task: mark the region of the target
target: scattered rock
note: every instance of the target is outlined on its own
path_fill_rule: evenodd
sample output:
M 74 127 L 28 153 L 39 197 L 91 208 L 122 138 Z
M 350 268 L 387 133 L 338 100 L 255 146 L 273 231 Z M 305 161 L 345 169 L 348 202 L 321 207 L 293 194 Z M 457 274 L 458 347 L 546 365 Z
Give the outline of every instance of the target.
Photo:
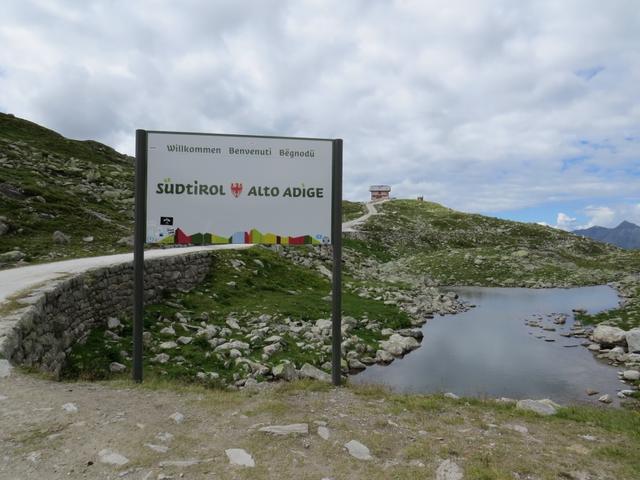
M 461 480 L 465 477 L 462 469 L 456 463 L 449 459 L 447 459 L 440 463 L 436 471 L 436 480 Z
M 57 244 L 68 244 L 70 241 L 70 236 L 67 235 L 60 231 L 55 231 L 52 236 L 53 242 Z
M 184 345 L 186 345 L 192 342 L 193 338 L 191 337 L 186 336 L 182 336 L 177 339 L 177 343 Z
M 13 263 L 21 261 L 25 258 L 25 254 L 18 250 L 13 250 L 8 252 L 0 254 L 0 264 Z
M 522 434 L 527 434 L 529 429 L 525 426 L 516 424 L 506 424 L 505 423 L 504 428 L 515 431 Z
M 170 357 L 168 354 L 164 353 L 160 353 L 151 359 L 151 362 L 156 363 L 165 364 L 169 361 Z
M 229 317 L 231 318 L 227 318 L 225 323 L 232 329 L 237 330 L 241 329 L 240 328 L 240 325 L 238 324 L 236 319 Z
M 6 378 L 10 376 L 13 368 L 11 364 L 5 359 L 0 359 L 0 378 Z
M 168 417 L 171 419 L 177 424 L 179 424 L 183 423 L 185 418 L 184 415 L 179 412 L 176 412 L 172 414 Z
M 134 236 L 133 235 L 120 238 L 116 243 L 116 244 L 120 246 L 133 247 L 134 245 Z
M 165 445 L 158 445 L 146 443 L 144 446 L 151 449 L 152 450 L 159 453 L 166 453 L 169 449 L 169 447 Z
M 284 435 L 282 436 L 299 434 L 308 435 L 308 424 L 304 423 L 302 424 L 278 425 L 266 426 L 259 429 L 260 433 L 261 432 L 267 433 L 275 435 Z
M 330 434 L 329 429 L 325 426 L 321 426 L 323 425 L 319 426 L 318 427 L 317 432 L 320 437 L 324 440 L 328 440 L 330 438 Z
M 161 432 L 156 435 L 156 438 L 161 441 L 167 443 L 171 441 L 174 437 L 174 435 L 168 432 Z
M 90 243 L 94 241 L 94 237 L 92 236 L 86 236 L 82 238 L 83 242 L 88 243 Z
M 516 407 L 517 409 L 531 411 L 544 416 L 557 414 L 556 408 L 541 401 L 529 399 L 525 399 L 517 402 Z
M 166 341 L 168 342 L 163 342 L 159 344 L 159 348 L 165 350 L 169 349 L 173 349 L 177 347 L 178 346 L 176 342 L 172 341 Z
M 295 368 L 293 364 L 289 363 L 282 363 L 273 367 L 272 372 L 273 376 L 278 379 L 282 379 L 286 381 L 295 381 L 298 377 L 298 373 Z
M 622 376 L 624 380 L 632 381 L 636 381 L 640 380 L 640 371 L 636 370 L 625 370 L 622 375 Z
M 308 378 L 330 383 L 332 379 L 330 375 L 319 369 L 307 363 L 302 366 L 299 372 L 299 376 L 302 378 Z
M 130 461 L 126 457 L 110 449 L 104 449 L 98 452 L 99 460 L 102 463 L 119 466 L 122 466 L 128 463 Z
M 67 403 L 63 405 L 62 406 L 61 408 L 68 413 L 77 413 L 78 411 L 78 407 L 73 403 Z
M 126 370 L 126 366 L 120 363 L 116 362 L 112 362 L 109 368 L 111 373 L 120 373 L 125 371 Z
M 237 449 L 226 449 L 225 452 L 228 458 L 231 465 L 234 465 L 248 467 L 255 467 L 255 462 L 252 456 L 247 452 L 243 449 Z
M 459 400 L 460 398 L 459 396 L 451 392 L 448 392 L 444 394 L 444 397 L 447 398 L 455 400 Z
M 345 444 L 345 447 L 350 455 L 360 460 L 372 460 L 373 458 L 370 453 L 369 449 L 361 443 L 355 440 L 352 440 Z
M 582 445 L 578 444 L 573 444 L 569 446 L 568 445 L 567 450 L 583 455 L 586 455 L 590 453 L 590 450 Z
M 107 320 L 107 328 L 111 330 L 116 329 L 121 327 L 122 325 L 119 319 L 115 317 L 109 317 Z

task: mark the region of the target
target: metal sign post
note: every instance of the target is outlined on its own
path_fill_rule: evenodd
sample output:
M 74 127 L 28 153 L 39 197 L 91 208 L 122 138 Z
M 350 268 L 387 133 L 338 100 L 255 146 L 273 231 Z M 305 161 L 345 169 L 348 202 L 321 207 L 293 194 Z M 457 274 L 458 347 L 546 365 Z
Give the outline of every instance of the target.
M 341 138 L 333 141 L 332 161 L 333 165 L 332 184 L 332 237 L 333 259 L 332 288 L 332 382 L 335 386 L 339 386 L 341 382 L 341 348 L 342 338 L 341 333 L 342 311 L 342 192 L 342 162 L 343 142 Z
M 169 245 L 213 244 L 333 245 L 332 304 L 332 381 L 335 386 L 341 384 L 342 232 L 342 140 L 305 138 L 207 134 L 136 130 L 135 220 L 133 316 L 133 380 L 140 383 L 143 377 L 144 271 L 144 247 L 147 242 Z
M 133 268 L 134 272 L 133 317 L 133 381 L 142 382 L 143 376 L 143 327 L 144 305 L 144 248 L 146 233 L 146 204 L 147 174 L 147 132 L 143 130 L 136 130 L 136 137 L 135 195 L 135 223 L 134 246 L 134 257 Z

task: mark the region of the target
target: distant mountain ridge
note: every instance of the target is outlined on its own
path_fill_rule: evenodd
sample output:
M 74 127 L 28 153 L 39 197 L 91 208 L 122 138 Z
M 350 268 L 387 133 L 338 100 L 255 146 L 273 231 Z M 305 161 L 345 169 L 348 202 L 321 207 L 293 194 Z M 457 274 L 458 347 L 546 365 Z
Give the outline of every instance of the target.
M 618 246 L 625 249 L 640 249 L 640 226 L 627 221 L 623 221 L 616 228 L 610 228 L 595 226 L 587 229 L 575 230 L 572 233 L 610 244 Z

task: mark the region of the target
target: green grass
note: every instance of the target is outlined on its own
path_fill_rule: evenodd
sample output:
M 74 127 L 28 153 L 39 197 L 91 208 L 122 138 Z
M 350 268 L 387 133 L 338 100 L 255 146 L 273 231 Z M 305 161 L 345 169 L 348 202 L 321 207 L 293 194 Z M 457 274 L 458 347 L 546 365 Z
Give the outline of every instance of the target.
M 342 200 L 342 222 L 346 222 L 357 218 L 367 213 L 367 210 L 365 204 L 361 202 L 354 202 L 346 200 Z
M 576 314 L 576 319 L 585 324 L 592 325 L 603 323 L 620 327 L 625 330 L 640 327 L 640 283 L 636 280 L 631 280 L 627 283 L 623 283 L 629 297 L 624 305 L 620 307 L 595 314 L 581 313 Z

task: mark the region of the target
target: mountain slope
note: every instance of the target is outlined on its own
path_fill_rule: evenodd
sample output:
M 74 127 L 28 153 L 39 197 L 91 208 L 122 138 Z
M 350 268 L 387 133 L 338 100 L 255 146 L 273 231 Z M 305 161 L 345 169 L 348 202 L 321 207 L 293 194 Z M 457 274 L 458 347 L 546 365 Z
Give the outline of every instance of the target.
M 54 259 L 111 253 L 126 248 L 117 244 L 118 240 L 132 234 L 133 190 L 133 159 L 97 142 L 71 140 L 31 122 L 9 115 L 0 113 L 0 223 L 0 254 L 18 248 L 25 261 L 49 261 Z M 63 235 L 53 236 L 59 230 Z
M 542 287 L 596 284 L 609 282 L 640 269 L 640 252 L 628 251 L 555 229 L 534 224 L 528 224 L 454 211 L 434 203 L 405 200 L 397 200 L 380 205 L 381 215 L 372 217 L 362 228 L 362 233 L 344 243 L 348 246 L 383 262 L 380 272 L 394 275 L 405 273 L 424 276 L 427 283 L 447 285 L 526 286 Z
M 627 221 L 623 221 L 616 228 L 610 228 L 595 226 L 587 229 L 575 230 L 572 233 L 593 239 L 602 242 L 608 243 L 626 249 L 640 249 L 640 226 Z

